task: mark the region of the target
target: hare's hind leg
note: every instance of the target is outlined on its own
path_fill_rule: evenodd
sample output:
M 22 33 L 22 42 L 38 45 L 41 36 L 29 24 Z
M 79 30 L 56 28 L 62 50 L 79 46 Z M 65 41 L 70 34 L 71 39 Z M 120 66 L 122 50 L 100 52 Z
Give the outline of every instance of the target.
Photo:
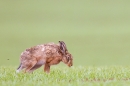
M 21 62 L 18 68 L 17 67 L 16 73 L 18 73 L 24 68 Z
M 35 70 L 39 68 L 46 63 L 44 62 L 46 61 L 39 61 L 35 64 L 36 65 L 32 67 L 29 71 L 29 72 L 33 72 Z
M 34 67 L 37 62 L 36 60 L 32 61 L 31 61 L 28 66 L 27 68 L 26 66 L 25 72 L 29 72 L 31 69 L 32 68 Z

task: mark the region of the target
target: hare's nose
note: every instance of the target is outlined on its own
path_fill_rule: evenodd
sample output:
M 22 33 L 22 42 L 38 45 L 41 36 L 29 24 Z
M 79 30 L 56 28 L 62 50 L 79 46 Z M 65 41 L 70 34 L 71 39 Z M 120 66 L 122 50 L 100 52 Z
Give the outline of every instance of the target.
M 67 65 L 70 67 L 73 65 L 71 64 Z

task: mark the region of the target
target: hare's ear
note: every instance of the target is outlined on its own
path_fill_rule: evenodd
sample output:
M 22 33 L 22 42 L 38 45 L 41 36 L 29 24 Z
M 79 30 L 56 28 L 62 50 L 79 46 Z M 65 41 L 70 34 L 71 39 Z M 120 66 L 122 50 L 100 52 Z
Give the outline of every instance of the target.
M 61 41 L 65 49 L 65 52 L 68 51 L 66 46 L 65 42 Z
M 59 40 L 60 45 L 60 49 L 63 54 L 65 55 L 65 48 L 62 42 L 60 41 Z

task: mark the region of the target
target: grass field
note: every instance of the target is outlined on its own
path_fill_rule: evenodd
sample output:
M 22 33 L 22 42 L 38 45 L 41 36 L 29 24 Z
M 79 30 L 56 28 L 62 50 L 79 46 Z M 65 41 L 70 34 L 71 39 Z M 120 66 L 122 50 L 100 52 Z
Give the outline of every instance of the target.
M 103 67 L 96 67 L 92 66 L 86 67 L 78 66 L 80 67 L 73 67 L 70 69 L 66 67 L 62 68 L 52 67 L 51 73 L 49 74 L 43 73 L 43 71 L 41 69 L 37 70 L 32 74 L 18 73 L 20 74 L 15 73 L 15 67 L 6 67 L 2 66 L 4 67 L 0 67 L 0 85 L 3 86 L 126 86 L 130 84 L 130 67 L 124 66 L 113 66 L 107 67 L 109 66 Z
M 130 71 L 130 13 L 130 9 L 129 0 L 111 0 L 107 1 L 99 0 L 98 1 L 94 0 L 89 0 L 77 1 L 79 0 L 72 1 L 68 0 L 64 1 L 27 1 L 23 0 L 19 1 L 6 1 L 2 0 L 4 1 L 0 1 L 0 86 L 8 85 L 12 86 L 17 85 L 17 86 L 21 85 L 25 86 L 45 85 L 49 85 L 47 84 L 59 86 L 63 85 L 72 86 L 84 86 L 88 85 L 101 86 L 124 86 L 129 85 Z M 63 40 L 67 45 L 69 52 L 71 52 L 74 58 L 74 67 L 70 68 L 66 68 L 65 64 L 60 64 L 52 68 L 52 73 L 48 74 L 43 73 L 40 69 L 34 72 L 34 74 L 25 74 L 21 73 L 19 74 L 15 74 L 15 70 L 19 64 L 19 59 L 21 52 L 30 47 L 36 45 L 44 43 L 53 42 L 58 43 L 59 40 Z

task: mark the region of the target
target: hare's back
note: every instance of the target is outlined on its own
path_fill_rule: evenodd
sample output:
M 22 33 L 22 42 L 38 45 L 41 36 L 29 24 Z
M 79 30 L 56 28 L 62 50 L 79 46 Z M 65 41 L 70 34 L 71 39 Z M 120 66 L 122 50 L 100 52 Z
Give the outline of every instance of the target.
M 44 45 L 38 45 L 27 49 L 21 53 L 21 60 L 28 60 L 32 59 L 36 57 L 39 57 L 43 55 L 43 52 L 45 48 Z

